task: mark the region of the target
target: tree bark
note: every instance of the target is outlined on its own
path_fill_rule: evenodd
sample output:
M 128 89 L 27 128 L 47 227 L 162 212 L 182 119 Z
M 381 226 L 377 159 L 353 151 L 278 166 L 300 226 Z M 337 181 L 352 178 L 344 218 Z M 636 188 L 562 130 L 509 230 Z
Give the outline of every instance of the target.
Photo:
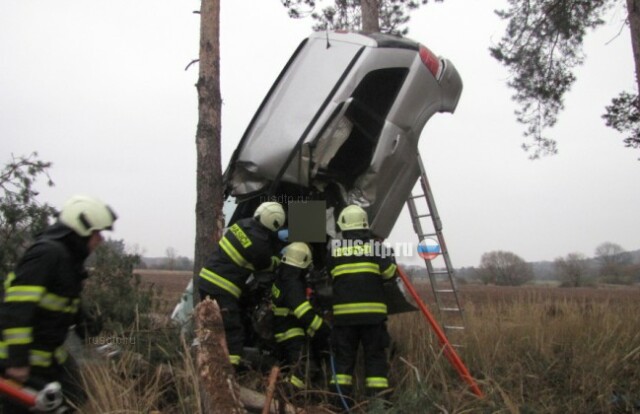
M 637 88 L 638 88 L 637 92 L 640 96 L 640 0 L 627 0 L 628 12 L 628 18 L 630 26 L 631 38 L 633 53 L 635 64 Z
M 216 414 L 234 414 L 247 413 L 240 401 L 240 388 L 235 378 L 234 370 L 230 363 L 226 342 L 223 323 L 218 304 L 207 298 L 195 307 L 195 317 L 196 335 L 198 343 L 198 350 L 196 358 L 196 364 L 198 373 L 202 412 Z
M 199 117 L 196 135 L 197 163 L 197 174 L 196 229 L 193 286 L 194 286 L 194 303 L 198 302 L 197 276 L 206 258 L 219 238 L 224 224 L 222 214 L 223 194 L 220 150 L 221 128 L 220 62 L 219 37 L 220 4 L 218 0 L 202 0 L 200 15 L 201 19 L 199 65 L 199 76 L 197 84 Z
M 378 0 L 361 0 L 362 27 L 363 33 L 375 33 L 380 32 L 379 23 L 379 13 Z

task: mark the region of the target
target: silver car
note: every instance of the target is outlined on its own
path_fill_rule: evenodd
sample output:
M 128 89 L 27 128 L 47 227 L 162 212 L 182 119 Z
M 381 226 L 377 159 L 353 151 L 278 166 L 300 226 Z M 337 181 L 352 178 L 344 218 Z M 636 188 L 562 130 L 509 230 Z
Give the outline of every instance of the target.
M 377 237 L 387 238 L 419 175 L 417 155 L 418 141 L 423 127 L 435 112 L 454 112 L 462 90 L 461 78 L 452 63 L 435 55 L 424 46 L 408 39 L 382 34 L 367 35 L 343 32 L 318 32 L 303 40 L 278 77 L 252 119 L 231 159 L 224 176 L 227 195 L 234 196 L 242 208 L 236 210 L 236 218 L 250 214 L 261 199 L 268 197 L 285 200 L 298 199 L 303 196 L 326 201 L 329 209 L 327 231 L 332 236 L 334 231 L 333 212 L 348 204 L 355 203 L 365 208 L 369 215 L 372 231 Z

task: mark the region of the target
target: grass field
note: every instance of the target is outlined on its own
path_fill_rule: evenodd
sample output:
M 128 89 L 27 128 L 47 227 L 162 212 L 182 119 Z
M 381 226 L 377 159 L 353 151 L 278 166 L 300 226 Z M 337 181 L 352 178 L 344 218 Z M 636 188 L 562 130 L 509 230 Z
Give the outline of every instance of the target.
M 467 327 L 459 353 L 485 395 L 477 399 L 444 358 L 439 345 L 421 314 L 414 312 L 390 317 L 389 328 L 393 340 L 390 378 L 394 391 L 391 397 L 394 407 L 376 410 L 369 407 L 367 412 L 422 413 L 640 413 L 640 287 L 563 288 L 540 286 L 508 287 L 460 285 Z M 142 412 L 140 407 L 155 408 L 164 413 L 179 413 L 197 412 L 197 404 L 194 400 L 194 377 L 188 354 L 179 349 L 185 359 L 180 364 L 153 368 L 137 396 L 140 401 L 134 405 L 110 405 L 108 411 Z M 168 313 L 180 297 L 191 276 L 191 272 L 145 271 L 137 271 L 145 282 L 161 287 Z M 113 395 L 91 397 L 97 400 L 120 401 Z M 167 404 L 167 393 L 177 398 L 178 403 Z M 137 390 L 135 384 L 120 384 L 122 389 Z M 428 285 L 419 287 L 427 296 Z M 119 370 L 127 370 L 128 362 Z M 113 381 L 113 374 L 104 375 Z M 96 381 L 103 384 L 104 378 Z

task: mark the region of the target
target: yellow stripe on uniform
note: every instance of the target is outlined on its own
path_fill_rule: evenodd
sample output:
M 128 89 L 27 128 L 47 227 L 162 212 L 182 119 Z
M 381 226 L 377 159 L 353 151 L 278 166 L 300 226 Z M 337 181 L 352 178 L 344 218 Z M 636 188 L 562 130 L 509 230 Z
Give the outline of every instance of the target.
M 387 308 L 386 304 L 382 303 L 378 303 L 372 302 L 370 303 L 364 302 L 360 303 L 342 304 L 333 305 L 333 314 L 336 315 L 354 314 L 363 313 L 376 313 L 387 314 Z
M 294 311 L 294 315 L 299 319 L 303 317 L 305 313 L 312 309 L 312 307 L 309 301 L 305 301 L 297 307 Z
M 274 335 L 277 343 L 279 343 L 290 339 L 299 336 L 305 336 L 304 331 L 300 328 L 292 328 L 283 333 L 277 333 Z
M 228 280 L 203 267 L 199 275 L 201 278 L 217 286 L 233 295 L 234 297 L 239 298 L 242 292 L 240 288 L 233 283 Z
M 306 331 L 309 336 L 313 337 L 316 331 L 321 327 L 322 323 L 322 319 L 317 315 L 315 315 L 313 320 L 309 326 Z
M 382 275 L 383 279 L 389 279 L 394 276 L 397 269 L 397 265 L 392 263 L 386 270 L 382 271 Z
M 44 286 L 17 285 L 19 286 L 13 286 L 8 288 L 5 293 L 5 302 L 39 302 L 46 290 Z
M 294 386 L 299 389 L 303 389 L 305 388 L 305 384 L 301 379 L 296 376 L 292 374 L 289 379 L 289 382 Z
M 277 316 L 284 317 L 289 315 L 290 311 L 288 308 L 282 307 L 277 307 L 273 306 L 272 309 L 275 316 Z
M 48 367 L 52 365 L 53 357 L 53 353 L 49 352 L 37 350 L 30 350 L 29 361 L 31 366 L 44 367 Z
M 334 277 L 346 274 L 361 273 L 369 272 L 370 273 L 380 274 L 379 264 L 368 262 L 356 262 L 358 263 L 343 264 L 337 266 L 331 270 L 331 275 Z
M 233 262 L 237 265 L 244 268 L 251 270 L 255 270 L 252 264 L 247 261 L 236 249 L 229 240 L 225 236 L 221 240 L 219 245 L 222 249 Z
M 347 386 L 351 386 L 353 382 L 353 379 L 351 375 L 341 374 L 336 374 L 334 378 L 332 378 L 330 382 L 331 384 L 335 384 Z
M 30 344 L 33 340 L 32 333 L 34 328 L 30 327 L 20 327 L 16 328 L 12 328 L 6 329 L 2 331 L 4 341 L 6 345 L 19 345 Z
M 69 302 L 70 298 L 59 296 L 52 293 L 46 293 L 42 298 L 39 305 L 43 308 L 47 310 L 53 311 L 62 312 L 66 309 Z
M 241 244 L 243 248 L 247 248 L 252 245 L 251 241 L 244 231 L 242 230 L 238 224 L 233 224 L 229 229 L 229 230 L 236 238 Z
M 10 272 L 7 276 L 4 282 L 4 291 L 6 292 L 10 287 L 13 281 L 14 279 L 15 281 L 16 276 L 14 272 Z
M 366 387 L 371 388 L 389 388 L 388 379 L 384 377 L 367 377 L 365 383 L 366 383 Z

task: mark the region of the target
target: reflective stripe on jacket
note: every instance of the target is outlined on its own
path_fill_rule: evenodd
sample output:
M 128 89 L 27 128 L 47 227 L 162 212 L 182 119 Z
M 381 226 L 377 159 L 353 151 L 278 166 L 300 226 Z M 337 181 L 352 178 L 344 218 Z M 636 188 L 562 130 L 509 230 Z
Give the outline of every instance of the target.
M 327 268 L 332 278 L 333 290 L 333 315 L 335 325 L 375 324 L 387 319 L 387 309 L 383 285 L 384 281 L 392 279 L 395 275 L 397 267 L 391 254 L 384 256 L 380 253 L 390 253 L 390 250 L 376 248 L 375 241 L 367 239 L 368 233 L 361 231 L 344 232 L 346 243 L 332 242 L 327 261 Z
M 222 293 L 229 294 L 237 298 L 241 297 L 242 290 L 250 274 L 257 270 L 273 270 L 278 262 L 276 256 L 279 251 L 279 244 L 276 233 L 270 230 L 253 218 L 247 218 L 238 221 L 227 229 L 214 252 L 205 264 L 199 275 L 199 289 L 211 294 Z
M 276 278 L 272 287 L 272 300 L 274 315 L 274 330 L 276 342 L 282 342 L 297 336 L 303 336 L 308 335 L 312 337 L 319 330 L 323 327 L 323 320 L 314 309 L 305 294 L 306 287 L 303 281 L 303 277 L 307 270 L 300 269 L 283 263 L 279 267 L 277 273 Z
M 5 282 L 4 298 L 0 303 L 0 365 L 4 367 L 29 365 L 47 367 L 54 363 L 61 363 L 67 358 L 62 347 L 70 327 L 79 322 L 80 295 L 82 288 L 82 282 L 87 276 L 82 264 L 88 253 L 86 246 L 87 241 L 71 232 L 60 224 L 56 224 L 45 231 L 25 253 L 19 262 L 14 272 L 10 273 Z

